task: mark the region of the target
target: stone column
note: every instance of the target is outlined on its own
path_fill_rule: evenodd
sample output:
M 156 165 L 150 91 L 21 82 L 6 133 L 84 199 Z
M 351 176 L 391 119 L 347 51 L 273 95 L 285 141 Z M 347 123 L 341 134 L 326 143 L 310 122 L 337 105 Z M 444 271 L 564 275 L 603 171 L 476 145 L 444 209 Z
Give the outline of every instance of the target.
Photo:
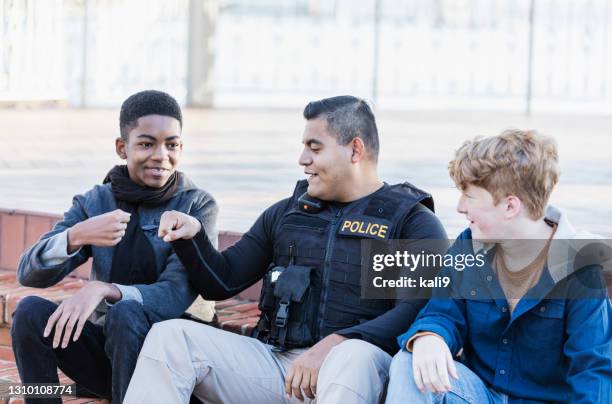
M 188 31 L 188 47 L 187 80 L 186 79 L 187 93 L 186 101 L 188 107 L 212 107 L 213 103 L 214 93 L 211 80 L 214 63 L 213 41 L 219 9 L 219 0 L 189 0 Z

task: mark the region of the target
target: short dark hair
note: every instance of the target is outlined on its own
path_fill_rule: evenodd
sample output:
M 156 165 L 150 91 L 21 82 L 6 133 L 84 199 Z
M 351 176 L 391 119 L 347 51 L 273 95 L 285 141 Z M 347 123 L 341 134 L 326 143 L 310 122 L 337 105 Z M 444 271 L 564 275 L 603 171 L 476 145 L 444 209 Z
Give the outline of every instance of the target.
M 377 162 L 379 150 L 379 141 L 377 127 L 374 115 L 371 109 L 365 100 L 349 95 L 343 95 L 310 102 L 305 108 L 303 114 L 304 118 L 308 120 L 324 117 L 328 125 L 330 132 L 337 136 L 337 144 L 346 145 L 356 137 L 362 138 L 368 152 L 372 157 Z
M 172 117 L 178 120 L 182 130 L 182 115 L 180 107 L 175 99 L 165 92 L 154 90 L 147 90 L 133 94 L 124 101 L 121 107 L 119 121 L 120 130 L 121 136 L 124 140 L 128 141 L 129 132 L 137 126 L 137 120 L 141 117 L 154 114 Z

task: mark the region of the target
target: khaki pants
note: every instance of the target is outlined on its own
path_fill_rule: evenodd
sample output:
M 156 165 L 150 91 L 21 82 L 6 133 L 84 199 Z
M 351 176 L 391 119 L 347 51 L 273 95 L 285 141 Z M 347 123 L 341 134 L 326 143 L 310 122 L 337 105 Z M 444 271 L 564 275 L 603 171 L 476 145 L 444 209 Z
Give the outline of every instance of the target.
M 294 359 L 307 349 L 296 349 L 280 353 L 272 351 L 272 347 L 257 340 L 186 320 L 165 321 L 155 324 L 147 336 L 123 403 L 188 403 L 192 393 L 205 403 L 251 404 L 260 403 L 285 403 L 284 379 Z M 350 339 L 332 348 L 319 371 L 316 403 L 379 403 L 383 398 L 391 357 L 379 348 L 362 340 Z M 292 402 L 300 402 L 292 396 Z

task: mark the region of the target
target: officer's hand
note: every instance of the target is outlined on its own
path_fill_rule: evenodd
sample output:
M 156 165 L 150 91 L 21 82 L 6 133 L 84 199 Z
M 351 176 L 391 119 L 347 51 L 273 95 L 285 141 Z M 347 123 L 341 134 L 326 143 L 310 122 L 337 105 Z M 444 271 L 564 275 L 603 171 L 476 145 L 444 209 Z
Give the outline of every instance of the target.
M 161 216 L 158 234 L 164 241 L 169 242 L 180 239 L 192 239 L 201 229 L 201 225 L 199 221 L 193 217 L 184 213 L 172 210 L 165 212 Z
M 308 350 L 296 358 L 293 362 L 289 370 L 285 379 L 285 388 L 287 400 L 290 400 L 292 393 L 300 401 L 304 400 L 303 394 L 310 399 L 314 399 L 316 395 L 317 382 L 319 369 L 331 349 L 336 345 L 348 339 L 335 334 L 331 334 L 320 341 Z
M 453 378 L 458 379 L 458 376 L 455 364 L 449 349 L 443 338 L 437 335 L 425 335 L 415 339 L 413 343 L 413 372 L 415 383 L 421 392 L 425 392 L 426 388 L 432 392 L 448 392 L 451 388 L 451 384 L 449 378 L 449 373 Z
M 85 323 L 90 316 L 101 301 L 106 298 L 110 301 L 116 301 L 121 299 L 121 293 L 117 287 L 108 283 L 97 281 L 89 281 L 86 285 L 79 290 L 75 295 L 63 301 L 49 318 L 43 333 L 43 337 L 48 337 L 54 328 L 53 349 L 58 348 L 61 341 L 61 347 L 66 349 L 73 331 L 75 329 L 73 341 L 77 341 L 80 336 Z
M 71 253 L 86 245 L 91 245 L 101 247 L 111 247 L 117 245 L 125 234 L 130 217 L 130 213 L 118 209 L 101 215 L 92 217 L 82 222 L 77 223 L 68 230 L 68 252 Z

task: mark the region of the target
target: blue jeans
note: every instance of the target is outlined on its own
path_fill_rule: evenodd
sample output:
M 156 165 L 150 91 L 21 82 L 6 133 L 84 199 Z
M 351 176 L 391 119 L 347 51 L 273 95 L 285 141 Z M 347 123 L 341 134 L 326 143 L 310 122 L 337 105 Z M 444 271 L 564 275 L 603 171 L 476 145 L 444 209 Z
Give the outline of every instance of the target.
M 458 381 L 450 377 L 452 388 L 448 393 L 433 393 L 429 392 L 421 393 L 414 382 L 412 366 L 412 354 L 402 350 L 395 355 L 392 361 L 389 375 L 390 379 L 387 392 L 386 403 L 420 403 L 435 404 L 442 403 L 449 404 L 453 403 L 462 404 L 468 403 L 481 404 L 508 404 L 507 396 L 487 387 L 483 381 L 471 370 L 459 362 L 455 362 L 459 377 Z
M 152 325 L 160 319 L 134 300 L 121 301 L 109 307 L 104 326 L 87 321 L 77 342 L 70 341 L 66 349 L 52 347 L 54 332 L 45 339 L 42 335 L 49 317 L 58 308 L 57 304 L 36 296 L 28 296 L 21 301 L 14 313 L 11 331 L 13 349 L 22 383 L 58 383 L 57 369 L 58 367 L 81 387 L 100 397 L 112 399 L 113 403 L 121 403 L 126 392 L 141 348 L 146 336 Z M 61 399 L 26 399 L 26 403 L 62 403 Z

